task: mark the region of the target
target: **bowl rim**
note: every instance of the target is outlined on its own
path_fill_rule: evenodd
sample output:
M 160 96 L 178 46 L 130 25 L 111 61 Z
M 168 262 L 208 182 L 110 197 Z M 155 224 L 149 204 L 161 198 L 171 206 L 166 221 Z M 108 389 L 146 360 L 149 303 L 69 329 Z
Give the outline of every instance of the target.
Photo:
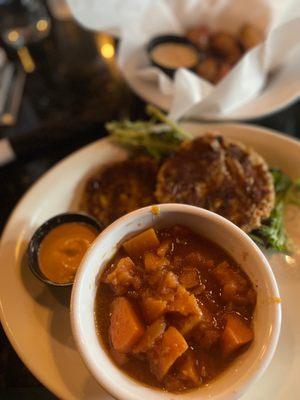
M 96 239 L 85 255 L 77 272 L 72 290 L 70 306 L 71 329 L 78 350 L 83 361 L 98 383 L 104 387 L 110 394 L 120 400 L 128 400 L 125 391 L 115 385 L 113 387 L 101 373 L 101 368 L 95 366 L 86 349 L 86 342 L 81 339 L 81 329 L 80 318 L 76 311 L 79 309 L 79 301 L 83 277 L 85 274 L 85 267 L 88 263 L 90 255 L 99 244 L 104 237 L 112 233 L 116 227 L 127 223 L 129 218 L 140 217 L 147 213 L 153 213 L 152 205 L 138 209 L 123 216 L 104 229 Z M 215 213 L 203 208 L 184 204 L 168 203 L 163 204 L 156 204 L 159 208 L 159 215 L 161 211 L 170 211 L 182 213 L 190 213 L 201 216 L 210 220 L 218 221 L 226 225 L 244 240 L 251 251 L 254 251 L 259 258 L 264 269 L 266 278 L 270 285 L 274 297 L 280 298 L 279 292 L 276 280 L 271 267 L 267 259 L 260 249 L 248 235 L 233 223 L 225 218 Z M 244 381 L 238 389 L 228 397 L 228 393 L 214 396 L 219 400 L 235 400 L 241 397 L 253 383 L 257 381 L 263 374 L 269 365 L 273 357 L 276 350 L 280 334 L 282 317 L 281 302 L 273 302 L 273 328 L 271 333 L 268 338 L 268 343 L 267 348 L 264 352 L 255 371 L 251 371 L 248 378 Z M 113 365 L 121 371 L 122 375 L 133 387 L 139 385 L 139 381 L 132 378 L 125 373 L 110 360 Z M 179 394 L 169 393 L 179 400 L 183 399 L 188 400 L 187 396 L 189 392 L 183 392 Z M 141 383 L 140 386 L 148 390 L 159 393 L 160 389 L 153 387 L 146 386 Z M 197 393 L 201 396 L 201 387 L 192 390 L 191 393 Z M 116 243 L 117 247 L 126 237 L 126 232 L 122 239 Z M 99 339 L 99 346 L 105 350 Z M 204 400 L 206 397 L 199 397 L 199 399 Z M 145 400 L 149 397 L 145 396 Z

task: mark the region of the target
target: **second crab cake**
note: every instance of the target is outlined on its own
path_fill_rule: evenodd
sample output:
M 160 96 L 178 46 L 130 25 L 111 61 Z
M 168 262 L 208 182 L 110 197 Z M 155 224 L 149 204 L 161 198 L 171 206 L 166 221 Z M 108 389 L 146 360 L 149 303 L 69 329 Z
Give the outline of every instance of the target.
M 260 155 L 240 143 L 225 139 L 223 137 L 207 134 L 190 142 L 185 142 L 175 154 L 164 162 L 159 170 L 156 191 L 156 196 L 159 202 L 165 203 L 169 202 L 184 203 L 208 209 L 221 215 L 232 221 L 247 233 L 260 226 L 262 220 L 268 218 L 274 206 L 275 197 L 273 180 L 266 163 Z
M 158 168 L 156 162 L 146 156 L 133 159 L 126 160 L 111 165 L 100 171 L 90 178 L 86 185 L 82 203 L 82 209 L 99 220 L 106 226 L 126 213 L 157 202 L 154 196 L 156 177 Z

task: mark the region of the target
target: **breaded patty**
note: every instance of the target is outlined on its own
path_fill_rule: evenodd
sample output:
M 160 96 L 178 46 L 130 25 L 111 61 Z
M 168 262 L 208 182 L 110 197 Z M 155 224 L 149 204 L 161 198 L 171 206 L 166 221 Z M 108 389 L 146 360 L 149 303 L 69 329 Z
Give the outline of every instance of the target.
M 240 143 L 210 134 L 205 135 L 189 142 L 185 142 L 175 154 L 164 162 L 159 170 L 156 191 L 156 196 L 159 202 L 165 203 L 167 202 L 184 203 L 208 209 L 225 217 L 247 232 L 259 227 L 262 220 L 268 217 L 274 205 L 275 194 L 273 180 L 266 163 L 260 155 Z
M 158 168 L 156 162 L 147 157 L 138 157 L 140 158 L 126 160 L 109 166 L 103 170 L 103 169 L 90 178 L 86 185 L 82 203 L 82 209 L 99 220 L 106 226 L 121 216 L 129 212 L 144 206 L 156 203 L 154 195 Z

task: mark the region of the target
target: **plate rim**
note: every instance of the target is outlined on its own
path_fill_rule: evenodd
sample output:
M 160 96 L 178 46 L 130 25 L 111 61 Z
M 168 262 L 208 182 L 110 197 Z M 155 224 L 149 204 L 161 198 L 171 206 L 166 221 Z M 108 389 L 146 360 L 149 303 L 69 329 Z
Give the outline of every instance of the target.
M 181 117 L 187 121 L 194 121 L 199 123 L 203 122 L 204 123 L 210 122 L 217 123 L 229 123 L 232 121 L 238 123 L 252 125 L 243 121 L 255 121 L 265 117 L 269 117 L 278 112 L 280 112 L 289 106 L 293 106 L 300 97 L 300 94 L 294 93 L 294 94 L 287 96 L 286 99 L 276 106 L 271 108 L 265 112 L 260 112 L 254 115 L 253 114 L 247 115 L 244 114 L 240 115 L 231 114 L 227 115 L 219 116 L 207 114 L 203 114 L 198 116 L 186 117 Z M 149 102 L 162 109 L 166 112 L 169 112 L 169 106 L 166 106 L 167 96 L 163 95 L 159 96 L 159 91 L 160 90 L 154 89 L 157 95 L 148 95 L 146 88 L 147 84 L 140 83 L 136 82 L 125 75 L 124 76 L 125 80 L 131 89 L 135 92 L 138 97 L 147 102 Z M 159 97 L 161 99 L 165 98 L 166 101 L 155 101 Z M 243 106 L 247 106 L 247 102 L 246 104 Z
M 97 143 L 101 141 L 107 141 L 108 137 L 102 137 L 72 152 L 57 162 L 38 178 L 25 192 L 17 202 L 8 217 L 0 237 L 0 258 L 2 253 L 3 239 L 9 231 L 11 222 L 18 213 L 23 203 L 28 199 L 42 180 L 52 173 L 71 158 L 82 151 L 94 146 Z M 15 338 L 12 331 L 10 330 L 9 325 L 6 320 L 5 314 L 2 305 L 2 299 L 0 293 L 0 322 L 7 338 L 17 355 L 21 361 L 31 373 L 42 385 L 59 399 L 63 399 L 62 395 L 58 389 L 41 374 L 40 373 L 40 369 L 31 364 L 30 358 L 26 358 L 25 354 Z
M 3 250 L 3 239 L 8 235 L 10 228 L 12 222 L 26 200 L 35 191 L 39 184 L 51 174 L 52 174 L 66 162 L 81 152 L 86 151 L 90 148 L 94 147 L 96 143 L 110 142 L 108 136 L 92 142 L 76 150 L 57 162 L 36 180 L 25 192 L 18 201 L 9 215 L 1 235 L 0 242 L 0 258 Z M 40 369 L 31 364 L 30 358 L 26 357 L 25 352 L 19 346 L 7 322 L 5 313 L 2 306 L 2 299 L 0 293 L 0 321 L 4 331 L 10 343 L 23 363 L 38 380 L 43 385 L 56 396 L 63 399 L 63 397 L 59 389 L 56 388 L 54 384 L 48 382 L 44 374 L 40 374 Z M 249 123 L 221 122 L 199 122 L 193 121 L 191 122 L 183 122 L 182 125 L 208 126 L 231 126 L 236 129 L 241 128 L 246 128 L 250 129 L 258 134 L 262 134 L 271 137 L 275 136 L 284 142 L 296 145 L 300 149 L 300 140 L 276 130 Z

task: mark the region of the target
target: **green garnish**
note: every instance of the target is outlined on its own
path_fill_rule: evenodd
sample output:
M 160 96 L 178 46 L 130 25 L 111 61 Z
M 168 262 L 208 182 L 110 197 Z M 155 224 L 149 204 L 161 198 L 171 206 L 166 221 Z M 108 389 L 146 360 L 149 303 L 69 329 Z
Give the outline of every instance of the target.
M 284 206 L 283 202 L 279 202 L 274 208 L 271 213 L 270 217 L 265 221 L 262 224 L 257 230 L 253 231 L 250 235 L 257 243 L 264 246 L 268 248 L 270 247 L 278 251 L 288 251 L 288 239 L 285 231 L 283 218 Z
M 292 203 L 300 206 L 300 181 L 299 179 L 293 182 L 291 178 L 282 171 L 278 169 L 271 169 L 270 171 L 273 177 L 276 196 L 275 205 L 269 218 L 263 222 L 260 228 L 251 233 L 251 237 L 258 243 L 266 247 L 270 247 L 278 251 L 289 251 L 291 246 L 290 242 L 287 236 L 284 225 L 284 209 L 287 204 Z
M 294 204 L 298 206 L 300 206 L 300 177 L 293 182 L 293 184 L 288 193 L 288 195 L 287 199 L 289 203 Z
M 176 151 L 181 143 L 185 140 L 192 139 L 191 134 L 187 132 L 181 127 L 173 121 L 167 118 L 165 114 L 152 105 L 148 105 L 146 110 L 151 119 L 148 121 L 137 121 L 133 122 L 129 120 L 125 120 L 120 122 L 114 121 L 106 124 L 106 128 L 110 134 L 111 137 L 120 144 L 134 151 L 143 151 L 158 160 Z

